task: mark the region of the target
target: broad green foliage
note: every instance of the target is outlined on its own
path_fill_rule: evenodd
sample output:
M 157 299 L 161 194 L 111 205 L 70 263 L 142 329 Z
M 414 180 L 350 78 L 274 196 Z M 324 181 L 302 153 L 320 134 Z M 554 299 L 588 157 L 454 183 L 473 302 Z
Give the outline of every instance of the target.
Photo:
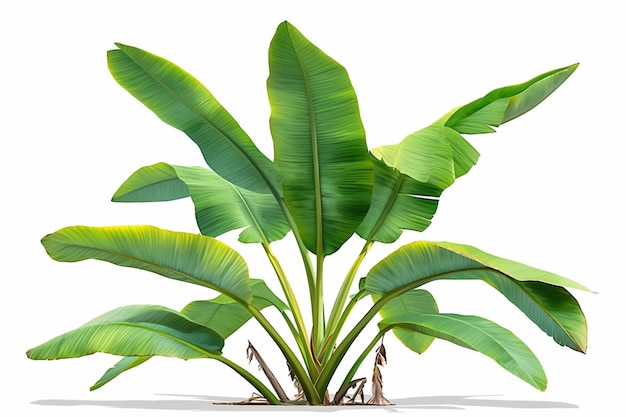
M 191 197 L 200 234 L 168 231 L 151 226 L 68 227 L 43 237 L 42 243 L 51 258 L 64 263 L 96 259 L 216 290 L 220 294 L 210 299 L 192 301 L 179 312 L 161 306 L 141 305 L 118 308 L 26 352 L 31 359 L 62 359 L 102 352 L 122 356 L 90 389 L 97 389 L 156 355 L 184 358 L 209 358 L 222 362 L 247 380 L 270 404 L 286 403 L 287 395 L 259 355 L 266 347 L 254 348 L 254 355 L 269 380 L 270 386 L 222 354 L 225 340 L 252 319 L 265 330 L 284 356 L 304 402 L 309 404 L 340 403 L 368 354 L 390 330 L 407 348 L 421 355 L 438 338 L 486 355 L 507 371 L 541 391 L 548 383 L 542 367 L 533 352 L 512 332 L 485 318 L 440 312 L 434 296 L 422 287 L 435 280 L 478 280 L 496 289 L 557 343 L 583 353 L 587 346 L 587 322 L 578 302 L 567 289 L 590 291 L 571 279 L 490 254 L 470 246 L 446 242 L 417 241 L 394 250 L 367 272 L 359 273 L 361 263 L 375 243 L 394 243 L 406 229 L 420 233 L 429 227 L 443 192 L 477 163 L 479 154 L 463 135 L 486 133 L 532 109 L 559 87 L 576 70 L 577 64 L 541 74 L 524 83 L 496 89 L 483 97 L 451 111 L 432 124 L 416 131 L 398 142 L 368 150 L 355 92 L 345 69 L 308 40 L 291 23 L 282 22 L 270 44 L 267 88 L 271 109 L 270 125 L 274 146 L 274 161 L 267 158 L 201 82 L 169 61 L 135 47 L 120 44 L 108 54 L 108 66 L 115 80 L 163 121 L 182 131 L 199 146 L 208 167 L 187 167 L 161 162 L 136 170 L 113 195 L 114 202 L 157 202 Z M 364 246 L 352 265 L 346 265 L 345 277 L 330 311 L 324 311 L 324 259 L 336 252 L 357 233 Z M 237 229 L 241 243 L 260 243 L 276 275 L 274 282 L 251 278 L 242 255 L 215 238 Z M 300 277 L 288 277 L 280 262 L 294 254 L 274 254 L 271 244 L 288 236 L 302 260 L 310 299 L 297 299 L 291 284 L 306 282 Z M 347 353 L 379 316 L 378 331 L 352 365 L 337 389 L 337 399 L 329 398 L 330 385 Z M 371 307 L 350 330 L 343 328 L 357 303 L 369 303 Z M 381 393 L 380 370 L 376 365 L 373 380 L 377 401 L 387 403 Z M 310 307 L 311 323 L 306 322 L 300 306 Z M 268 310 L 283 321 L 268 320 Z M 377 364 L 386 356 L 380 345 Z M 270 287 L 282 289 L 277 296 Z M 356 276 L 363 277 L 355 289 Z
M 102 352 L 118 355 L 134 355 L 138 356 L 159 355 L 189 359 L 215 356 L 220 354 L 224 342 L 222 337 L 215 331 L 193 322 L 179 313 L 161 306 L 139 305 L 121 307 L 94 319 L 79 328 L 64 334 L 28 351 L 28 357 L 35 359 L 49 359 L 72 358 Z
M 215 237 L 230 231 L 245 227 L 240 236 L 241 242 L 252 243 L 271 242 L 282 239 L 290 229 L 289 225 L 281 212 L 280 207 L 272 195 L 268 193 L 257 193 L 234 185 L 205 167 L 186 167 L 160 163 L 140 169 L 124 182 L 112 198 L 115 202 L 142 202 L 174 200 L 190 196 L 195 206 L 197 222 L 202 235 Z

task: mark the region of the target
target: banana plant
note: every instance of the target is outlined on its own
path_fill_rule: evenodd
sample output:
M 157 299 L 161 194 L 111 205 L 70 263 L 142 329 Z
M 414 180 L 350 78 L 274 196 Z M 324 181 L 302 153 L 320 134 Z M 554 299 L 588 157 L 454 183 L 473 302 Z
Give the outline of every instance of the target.
M 576 64 L 543 73 L 523 83 L 495 89 L 479 99 L 456 108 L 439 119 L 393 144 L 368 149 L 356 95 L 346 71 L 287 21 L 279 25 L 269 47 L 269 77 L 266 84 L 272 113 L 269 122 L 274 148 L 273 161 L 263 154 L 232 116 L 200 82 L 175 64 L 142 49 L 118 43 L 108 54 L 108 67 L 115 80 L 163 121 L 185 133 L 199 147 L 208 167 L 185 167 L 161 162 L 138 169 L 120 186 L 111 199 L 116 202 L 157 202 L 191 197 L 200 234 L 165 230 L 153 226 L 67 227 L 45 236 L 41 241 L 49 256 L 59 262 L 73 262 L 94 259 L 141 270 L 219 292 L 216 298 L 193 301 L 179 312 L 157 304 L 120 307 L 27 351 L 28 358 L 46 360 L 77 357 L 102 352 L 123 357 L 91 387 L 95 390 L 118 376 L 158 355 L 185 359 L 204 358 L 217 360 L 244 377 L 267 403 L 343 404 L 348 390 L 363 385 L 364 379 L 354 379 L 366 357 L 376 348 L 377 355 L 373 379 L 374 403 L 385 404 L 380 367 L 387 360 L 382 338 L 389 333 L 409 349 L 421 355 L 436 337 L 488 356 L 508 372 L 541 391 L 548 384 L 541 363 L 525 343 L 507 329 L 486 318 L 441 311 L 425 285 L 434 280 L 479 280 L 496 289 L 557 343 L 583 353 L 587 346 L 587 323 L 580 306 L 568 289 L 589 291 L 585 286 L 559 275 L 486 253 L 475 247 L 451 242 L 416 241 L 395 249 L 366 273 L 359 268 L 373 245 L 395 243 L 404 231 L 422 232 L 430 225 L 443 192 L 474 166 L 480 155 L 463 135 L 484 134 L 534 108 L 559 87 L 577 68 Z M 259 361 L 269 381 L 264 381 L 222 354 L 225 340 L 251 318 L 268 334 L 284 357 L 298 393 L 290 397 L 253 346 L 249 347 L 249 356 Z M 352 264 L 345 265 L 345 276 L 329 312 L 324 309 L 324 262 L 356 234 L 362 239 L 362 249 Z M 251 276 L 244 258 L 234 249 L 217 239 L 221 234 L 240 229 L 239 242 L 261 245 L 273 270 L 272 283 Z M 288 276 L 271 243 L 288 238 L 302 263 L 305 277 Z M 335 375 L 351 348 L 356 358 L 345 375 Z M 308 299 L 297 299 L 293 285 L 308 285 Z M 359 303 L 370 305 L 365 315 L 348 320 Z M 269 322 L 264 309 L 275 309 L 283 322 Z M 373 338 L 362 331 L 369 326 L 379 329 Z M 279 296 L 270 290 L 270 285 L 281 289 Z

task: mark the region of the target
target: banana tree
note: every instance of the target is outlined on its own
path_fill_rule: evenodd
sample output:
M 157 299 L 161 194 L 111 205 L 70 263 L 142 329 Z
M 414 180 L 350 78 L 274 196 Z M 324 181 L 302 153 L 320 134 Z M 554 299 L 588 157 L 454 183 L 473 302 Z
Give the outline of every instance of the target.
M 588 288 L 565 277 L 484 252 L 472 246 L 447 242 L 417 241 L 395 249 L 370 270 L 360 274 L 360 265 L 375 243 L 395 243 L 404 230 L 423 232 L 430 224 L 443 191 L 471 169 L 480 156 L 463 135 L 490 133 L 496 128 L 534 108 L 560 86 L 577 68 L 576 64 L 546 72 L 523 83 L 495 89 L 483 97 L 459 107 L 394 144 L 368 149 L 355 93 L 345 69 L 309 41 L 289 22 L 280 23 L 269 47 L 269 75 L 267 87 L 271 108 L 270 127 L 274 148 L 274 161 L 263 154 L 229 113 L 199 81 L 173 63 L 136 47 L 120 44 L 108 53 L 108 67 L 115 80 L 163 121 L 185 133 L 199 147 L 208 167 L 185 167 L 162 162 L 140 168 L 121 185 L 112 198 L 117 202 L 154 202 L 191 197 L 200 234 L 170 231 L 150 226 L 98 227 L 70 226 L 43 237 L 42 243 L 51 258 L 64 262 L 96 259 L 208 288 L 221 293 L 216 298 L 193 301 L 180 311 L 157 305 L 126 305 L 27 351 L 31 359 L 62 359 L 102 352 L 123 357 L 92 386 L 93 390 L 157 355 L 186 359 L 205 358 L 220 361 L 247 380 L 267 403 L 343 404 L 349 390 L 363 386 L 364 379 L 354 379 L 366 357 L 389 331 L 410 350 L 422 354 L 436 337 L 486 355 L 512 374 L 540 390 L 546 389 L 546 377 L 538 359 L 516 335 L 487 318 L 439 311 L 435 298 L 422 286 L 436 280 L 479 280 L 496 289 L 557 343 L 583 353 L 587 345 L 587 323 L 578 302 L 566 288 L 588 292 Z M 266 382 L 222 354 L 224 341 L 251 318 L 269 335 L 286 360 L 298 394 L 289 396 L 253 346 L 249 346 L 249 356 L 259 361 L 267 378 Z M 346 265 L 344 278 L 330 311 L 324 310 L 324 269 L 326 258 L 335 253 L 356 233 L 364 246 L 352 264 Z M 251 277 L 246 263 L 239 253 L 217 239 L 219 235 L 238 229 L 240 242 L 261 245 L 275 274 L 273 285 L 281 288 L 279 296 L 263 280 Z M 303 265 L 304 277 L 288 277 L 271 244 L 288 236 Z M 386 404 L 379 367 L 387 360 L 383 343 L 378 346 L 373 378 L 373 403 Z M 347 375 L 334 375 L 348 352 L 360 345 Z M 369 304 L 369 309 L 350 329 L 346 326 L 356 304 Z M 297 299 L 292 284 L 308 285 L 308 299 Z M 263 309 L 275 309 L 284 322 L 270 322 Z M 374 338 L 364 341 L 364 328 L 378 325 Z

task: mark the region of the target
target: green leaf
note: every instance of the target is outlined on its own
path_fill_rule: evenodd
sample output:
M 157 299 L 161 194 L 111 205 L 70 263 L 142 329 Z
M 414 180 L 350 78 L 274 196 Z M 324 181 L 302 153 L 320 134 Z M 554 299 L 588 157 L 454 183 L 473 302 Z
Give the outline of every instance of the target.
M 396 241 L 404 230 L 423 231 L 431 224 L 431 220 L 436 211 L 441 190 L 424 183 L 419 182 L 389 167 L 373 157 L 374 163 L 375 180 L 371 204 L 368 212 L 357 230 L 358 235 L 367 240 L 389 243 Z
M 28 351 L 27 356 L 32 359 L 44 359 L 48 360 L 79 357 L 99 352 L 125 356 L 143 356 L 154 355 L 174 357 L 184 359 L 213 357 L 220 354 L 224 341 L 216 332 L 189 320 L 179 313 L 161 306 L 145 305 L 137 305 L 117 308 L 94 319 L 80 327 L 50 340 Z
M 496 127 L 517 117 L 527 112 L 539 104 L 560 86 L 576 69 L 579 64 L 575 64 L 570 66 L 553 70 L 540 75 L 522 84 L 499 88 L 476 100 L 457 109 L 442 118 L 438 122 L 459 132 L 468 134 L 489 133 L 495 130 L 491 127 Z
M 408 317 L 418 316 L 422 314 L 434 314 L 439 313 L 438 307 L 434 298 L 430 293 L 424 290 L 412 290 L 395 297 L 384 305 L 379 312 L 385 323 L 401 322 Z M 421 354 L 430 346 L 434 338 L 430 335 L 413 331 L 408 331 L 398 327 L 393 329 L 394 334 L 406 347 L 415 352 Z
M 485 281 L 503 294 L 530 318 L 536 325 L 553 338 L 558 343 L 582 352 L 586 351 L 587 335 L 587 326 L 585 317 L 574 297 L 561 287 L 570 287 L 583 290 L 587 288 L 565 277 L 509 260 L 488 254 L 473 247 L 445 242 L 433 242 L 419 241 L 404 246 L 392 253 L 372 268 L 366 277 L 365 288 L 369 293 L 383 295 L 388 298 L 438 279 L 476 279 Z
M 165 201 L 191 196 L 195 206 L 196 219 L 201 233 L 207 236 L 215 237 L 235 229 L 247 228 L 241 232 L 239 240 L 248 243 L 272 242 L 283 238 L 290 228 L 275 198 L 269 193 L 257 193 L 234 185 L 208 169 L 201 167 L 186 167 L 161 163 L 141 168 L 134 173 L 122 184 L 113 197 L 113 201 L 122 202 Z
M 252 297 L 247 265 L 241 256 L 230 247 L 212 238 L 188 233 L 167 231 L 151 226 L 125 226 L 103 227 L 73 226 L 62 229 L 43 238 L 42 243 L 50 257 L 58 261 L 67 262 L 75 262 L 93 258 L 105 261 L 121 266 L 136 268 L 156 273 L 166 277 L 207 287 L 216 290 L 244 303 L 251 301 Z
M 493 359 L 502 367 L 539 390 L 544 391 L 547 385 L 547 380 L 540 362 L 528 347 L 516 336 L 508 330 L 490 321 L 480 317 L 452 314 L 410 314 L 402 319 L 398 317 L 393 320 L 385 320 L 379 323 L 380 329 L 398 328 L 423 334 L 442 339 L 479 352 Z
M 252 317 L 251 313 L 243 306 L 225 295 L 220 295 L 212 300 L 196 301 L 189 304 L 182 310 L 182 314 L 188 319 L 210 329 L 218 334 L 225 340 Z M 273 293 L 262 280 L 253 279 L 251 288 L 254 295 L 251 304 L 260 310 L 272 305 L 281 311 L 288 310 L 288 306 Z M 106 371 L 102 376 L 90 389 L 95 390 L 106 384 L 124 372 L 133 368 L 147 361 L 151 356 L 144 356 L 138 357 L 124 357 L 111 368 Z
M 284 197 L 293 215 L 300 234 L 307 248 L 314 253 L 327 255 L 333 253 L 353 234 L 365 215 L 369 206 L 373 183 L 373 170 L 365 140 L 365 133 L 360 118 L 356 95 L 344 68 L 316 47 L 288 22 L 284 22 L 278 28 L 270 46 L 269 56 L 270 74 L 267 85 L 272 111 L 270 119 L 270 125 L 274 142 L 275 163 L 280 169 L 283 179 Z
M 422 202 L 398 198 L 397 188 L 406 177 L 429 185 L 439 191 L 423 194 L 427 196 L 438 196 L 458 178 L 466 174 L 476 163 L 480 155 L 473 146 L 458 133 L 487 133 L 495 131 L 491 126 L 497 126 L 521 115 L 536 106 L 561 85 L 576 68 L 578 64 L 551 71 L 536 77 L 526 83 L 497 89 L 483 97 L 448 113 L 432 125 L 408 136 L 398 144 L 381 146 L 373 149 L 372 153 L 385 164 L 375 167 L 376 179 L 371 208 L 357 233 L 363 238 L 388 243 L 395 241 L 400 235 L 403 229 L 422 231 L 431 223 L 422 221 L 425 216 L 429 221 L 434 215 L 437 206 L 426 207 Z M 404 209 L 408 206 L 413 206 L 409 211 L 394 219 L 387 219 L 398 205 Z M 409 216 L 414 215 L 420 208 L 431 212 L 429 218 L 422 213 L 414 220 L 404 220 Z M 401 221 L 407 221 L 408 225 L 400 225 Z M 408 202 L 413 204 L 401 204 Z
M 225 295 L 221 295 L 211 300 L 204 300 L 194 301 L 188 304 L 182 311 L 185 316 L 191 320 L 215 331 L 225 339 L 246 323 L 252 316 L 250 312 L 243 306 Z M 284 311 L 290 308 L 272 292 L 262 280 L 252 280 L 252 286 L 253 298 L 251 304 L 259 310 L 272 306 L 276 307 L 279 311 Z
M 398 144 L 382 146 L 372 149 L 373 155 L 384 163 L 390 168 L 394 169 L 416 181 L 427 184 L 442 191 L 455 181 L 455 171 L 453 149 L 446 136 L 448 129 L 438 126 L 430 126 L 409 135 Z
M 262 154 L 239 125 L 206 88 L 192 76 L 176 65 L 162 58 L 137 48 L 117 43 L 118 49 L 109 51 L 107 56 L 110 72 L 119 84 L 156 114 L 163 121 L 184 132 L 198 145 L 208 165 L 221 176 L 236 185 L 257 192 L 270 192 L 280 196 L 281 186 L 280 172 L 269 159 Z
M 154 356 L 127 356 L 118 361 L 114 366 L 108 369 L 94 385 L 90 387 L 90 391 L 100 388 L 124 372 L 129 370 L 137 366 L 142 364 Z

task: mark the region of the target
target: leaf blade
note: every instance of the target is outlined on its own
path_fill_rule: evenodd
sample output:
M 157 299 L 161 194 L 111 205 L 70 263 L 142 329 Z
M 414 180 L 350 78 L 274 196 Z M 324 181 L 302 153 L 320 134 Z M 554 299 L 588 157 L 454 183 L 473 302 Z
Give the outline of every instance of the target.
M 425 290 L 418 289 L 406 292 L 392 299 L 382 307 L 379 313 L 385 323 L 389 323 L 402 321 L 404 318 L 422 314 L 436 314 L 440 312 L 433 296 Z M 432 343 L 435 337 L 417 332 L 409 331 L 399 328 L 393 328 L 392 331 L 399 341 L 409 349 L 419 354 L 425 352 Z
M 271 242 L 282 239 L 290 229 L 281 209 L 273 195 L 269 193 L 257 193 L 234 185 L 208 169 L 201 167 L 185 167 L 162 162 L 141 168 L 132 174 L 120 187 L 113 196 L 113 201 L 124 202 L 165 201 L 176 198 L 191 197 L 194 203 L 196 220 L 202 234 L 206 236 L 215 237 L 238 228 L 245 228 L 240 234 L 240 241 L 247 243 Z
M 90 392 L 100 388 L 121 374 L 131 369 L 144 363 L 153 356 L 127 356 L 118 361 L 114 366 L 110 368 L 90 387 Z
M 387 243 L 391 243 L 397 240 L 404 230 L 424 231 L 431 224 L 431 220 L 436 212 L 441 191 L 436 188 L 425 183 L 421 183 L 389 167 L 381 161 L 373 157 L 374 165 L 375 179 L 370 208 L 365 217 L 357 229 L 357 233 L 365 240 Z
M 186 133 L 199 147 L 207 163 L 216 172 L 231 182 L 244 188 L 260 192 L 271 192 L 276 195 L 281 195 L 280 174 L 271 161 L 262 154 L 234 119 L 199 81 L 181 68 L 158 56 L 134 47 L 117 43 L 118 49 L 109 51 L 107 55 L 109 69 L 115 80 L 132 95 L 144 104 L 166 123 Z
M 483 97 L 458 108 L 439 121 L 461 133 L 473 134 L 480 133 L 489 133 L 494 131 L 492 126 L 497 127 L 526 113 L 539 104 L 555 91 L 577 69 L 578 63 L 569 66 L 549 71 L 539 75 L 530 80 L 520 84 L 495 89 Z
M 27 356 L 32 359 L 47 360 L 79 357 L 99 352 L 125 356 L 146 356 L 155 355 L 175 357 L 184 359 L 203 358 L 219 355 L 223 346 L 223 339 L 215 332 L 188 320 L 179 313 L 161 306 L 147 305 L 136 305 L 117 308 L 94 319 L 80 327 L 56 337 L 28 351 Z
M 252 317 L 251 313 L 239 303 L 224 295 L 220 295 L 212 300 L 194 301 L 185 306 L 181 312 L 186 318 L 212 330 L 225 340 Z M 253 279 L 252 284 L 252 291 L 254 296 L 251 303 L 256 309 L 261 310 L 271 305 L 282 311 L 288 310 L 288 306 L 273 293 L 262 280 Z M 95 390 L 105 385 L 123 373 L 147 361 L 151 356 L 133 357 L 124 357 L 111 368 L 109 368 L 89 390 Z
M 399 327 L 408 331 L 414 331 L 449 341 L 463 347 L 478 351 L 494 360 L 505 369 L 539 390 L 544 391 L 547 385 L 547 379 L 539 361 L 528 347 L 510 331 L 490 321 L 480 317 L 454 314 L 420 314 L 406 317 L 404 321 L 392 321 L 384 320 L 378 325 L 383 329 L 389 327 Z
M 272 109 L 270 125 L 274 142 L 275 163 L 280 169 L 283 177 L 284 197 L 293 215 L 306 247 L 314 253 L 327 255 L 336 251 L 354 232 L 364 216 L 369 205 L 373 180 L 373 170 L 365 142 L 365 133 L 360 119 L 356 95 L 344 68 L 321 51 L 288 22 L 284 22 L 278 28 L 270 46 L 270 75 L 267 83 L 268 93 Z
M 252 299 L 247 265 L 238 253 L 226 245 L 212 238 L 188 233 L 168 231 L 151 226 L 123 226 L 105 227 L 71 226 L 45 236 L 41 241 L 50 257 L 60 262 L 74 262 L 89 259 L 98 259 L 121 266 L 136 268 L 156 273 L 165 277 L 208 287 L 245 303 Z
M 491 255 L 466 245 L 453 244 L 449 242 L 434 242 L 418 241 L 401 247 L 372 268 L 366 277 L 364 289 L 370 293 L 389 297 L 420 286 L 428 282 L 440 279 L 472 279 L 483 280 L 499 291 L 521 310 L 540 328 L 560 344 L 582 352 L 586 351 L 587 331 L 587 323 L 580 306 L 571 294 L 563 289 L 562 286 L 572 286 L 579 289 L 587 288 L 559 275 Z M 467 256 L 459 252 L 467 251 Z

